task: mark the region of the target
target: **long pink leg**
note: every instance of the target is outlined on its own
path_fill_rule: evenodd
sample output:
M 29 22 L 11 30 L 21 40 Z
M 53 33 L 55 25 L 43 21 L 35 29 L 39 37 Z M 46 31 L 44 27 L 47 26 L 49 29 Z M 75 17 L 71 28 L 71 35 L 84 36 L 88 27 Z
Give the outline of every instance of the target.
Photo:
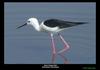
M 66 51 L 70 48 L 69 44 L 66 42 L 62 36 L 63 35 L 58 34 L 60 38 L 64 44 L 64 48 L 60 51 L 59 50 L 58 54 L 62 53 Z
M 51 38 L 52 46 L 51 45 L 52 51 L 52 64 L 54 64 L 56 55 L 56 50 L 54 41 L 53 34 L 50 34 Z

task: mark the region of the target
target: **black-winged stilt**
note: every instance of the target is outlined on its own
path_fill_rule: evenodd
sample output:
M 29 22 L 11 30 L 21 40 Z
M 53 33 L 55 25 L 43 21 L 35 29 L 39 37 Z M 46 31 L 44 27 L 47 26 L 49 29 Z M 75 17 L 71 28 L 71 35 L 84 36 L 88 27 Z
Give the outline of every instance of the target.
M 26 23 L 16 28 L 24 27 L 23 26 L 27 25 L 31 25 L 38 31 L 46 32 L 50 33 L 52 45 L 52 51 L 53 59 L 52 57 L 52 62 L 53 64 L 55 60 L 54 56 L 55 58 L 56 53 L 61 54 L 66 51 L 70 48 L 69 44 L 65 41 L 63 37 L 59 32 L 69 27 L 76 26 L 77 25 L 86 24 L 83 22 L 73 22 L 67 21 L 56 19 L 49 19 L 45 21 L 43 21 L 40 25 L 37 19 L 33 17 L 31 18 L 29 18 Z M 54 36 L 53 38 L 54 33 L 58 33 L 58 35 L 64 44 L 64 48 L 58 52 L 56 52 L 56 50 L 54 40 Z

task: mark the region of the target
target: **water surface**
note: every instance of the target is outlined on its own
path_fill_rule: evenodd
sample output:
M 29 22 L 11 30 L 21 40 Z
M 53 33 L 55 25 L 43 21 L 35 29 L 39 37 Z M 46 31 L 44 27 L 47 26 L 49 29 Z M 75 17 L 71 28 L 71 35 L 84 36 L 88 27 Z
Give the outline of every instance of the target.
M 15 28 L 25 23 L 27 19 L 34 16 L 34 17 L 38 18 L 39 22 L 43 22 L 42 21 L 50 18 L 54 18 L 61 19 L 69 21 L 75 21 L 88 22 L 88 24 L 86 24 L 74 27 L 71 28 L 63 31 L 62 34 L 67 42 L 69 43 L 71 48 L 70 49 L 69 51 L 65 53 L 65 56 L 70 64 L 95 64 L 96 62 L 96 54 L 95 35 L 95 26 L 96 22 L 95 11 L 95 3 L 12 3 L 6 3 L 8 2 L 4 3 L 4 63 L 7 64 L 42 64 L 47 63 L 45 64 L 51 63 L 51 42 L 50 37 L 48 34 L 40 32 L 35 31 L 31 26 L 28 26 L 18 29 Z M 56 41 L 55 39 L 57 49 L 59 50 L 64 47 L 63 46 L 62 43 L 59 38 L 55 36 Z M 57 56 L 56 63 L 59 64 L 63 64 L 63 59 L 59 56 Z

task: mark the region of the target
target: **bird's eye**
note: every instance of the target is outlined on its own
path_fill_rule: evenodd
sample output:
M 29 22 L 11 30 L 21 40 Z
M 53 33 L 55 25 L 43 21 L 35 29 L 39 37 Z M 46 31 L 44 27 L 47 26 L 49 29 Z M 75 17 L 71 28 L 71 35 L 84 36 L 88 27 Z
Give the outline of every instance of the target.
M 27 23 L 30 23 L 30 21 L 27 21 Z

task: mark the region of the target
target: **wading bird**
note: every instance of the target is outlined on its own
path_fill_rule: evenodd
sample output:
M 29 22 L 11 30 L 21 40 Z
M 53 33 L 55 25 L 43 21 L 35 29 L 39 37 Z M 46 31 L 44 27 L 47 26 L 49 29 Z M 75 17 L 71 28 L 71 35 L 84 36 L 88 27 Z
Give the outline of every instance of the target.
M 35 29 L 36 30 L 42 32 L 46 32 L 50 34 L 52 44 L 51 48 L 52 46 L 52 63 L 54 63 L 55 59 L 55 55 L 57 54 L 61 54 L 68 50 L 70 47 L 68 43 L 67 43 L 63 37 L 59 32 L 66 29 L 67 28 L 74 26 L 81 25 L 82 24 L 86 24 L 83 22 L 74 22 L 62 20 L 56 19 L 50 19 L 43 21 L 40 25 L 39 23 L 37 19 L 38 18 L 31 17 L 33 18 L 29 18 L 26 23 L 16 28 L 20 28 L 26 25 L 30 25 L 34 27 Z M 64 48 L 61 50 L 57 52 L 56 51 L 54 39 L 54 37 L 53 37 L 55 33 L 57 33 L 64 45 Z

